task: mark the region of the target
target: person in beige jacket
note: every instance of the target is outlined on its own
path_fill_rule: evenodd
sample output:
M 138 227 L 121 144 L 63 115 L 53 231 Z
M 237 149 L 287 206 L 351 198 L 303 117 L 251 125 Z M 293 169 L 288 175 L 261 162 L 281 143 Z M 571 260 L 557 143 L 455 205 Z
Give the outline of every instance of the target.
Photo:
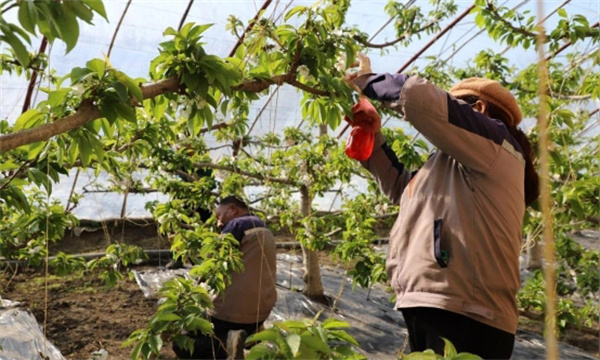
M 512 353 L 518 318 L 516 294 L 520 286 L 519 258 L 522 235 L 522 222 L 526 206 L 538 198 L 538 178 L 532 163 L 532 150 L 526 137 L 517 127 L 523 117 L 514 96 L 496 81 L 479 78 L 470 78 L 460 82 L 447 92 L 417 76 L 372 73 L 367 59 L 362 58 L 360 71 L 346 78 L 368 98 L 381 101 L 384 105 L 396 110 L 438 149 L 417 172 L 409 172 L 399 161 L 379 131 L 381 119 L 374 108 L 364 96 L 353 108 L 352 124 L 368 122 L 375 133 L 375 144 L 371 157 L 361 163 L 374 177 L 381 189 L 392 202 L 399 205 L 399 215 L 391 231 L 386 267 L 391 284 L 396 293 L 395 308 L 401 310 L 408 328 L 411 352 L 432 349 L 443 356 L 444 343 L 442 337 L 451 341 L 459 352 L 470 352 L 488 359 L 509 359 Z
M 242 257 L 244 268 L 242 272 L 232 274 L 231 284 L 220 294 L 213 301 L 214 308 L 206 312 L 213 324 L 216 339 L 211 337 L 199 334 L 194 337 L 194 350 L 192 354 L 174 344 L 173 348 L 178 357 L 184 359 L 223 359 L 228 356 L 224 346 L 227 340 L 228 332 L 232 330 L 244 330 L 246 335 L 250 335 L 256 332 L 268 317 L 277 300 L 276 279 L 276 259 L 275 240 L 273 235 L 260 218 L 250 214 L 247 205 L 237 197 L 231 196 L 222 199 L 215 213 L 222 234 L 230 233 L 238 240 Z

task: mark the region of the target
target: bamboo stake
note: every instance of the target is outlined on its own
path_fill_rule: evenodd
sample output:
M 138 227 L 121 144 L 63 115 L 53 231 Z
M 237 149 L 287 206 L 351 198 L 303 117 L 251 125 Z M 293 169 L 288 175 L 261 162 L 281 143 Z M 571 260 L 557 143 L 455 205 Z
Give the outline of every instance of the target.
M 538 0 L 538 16 L 540 23 L 538 28 L 537 45 L 539 57 L 538 69 L 539 73 L 539 99 L 540 107 L 538 119 L 538 124 L 540 137 L 539 145 L 541 209 L 543 218 L 544 264 L 545 293 L 546 297 L 545 326 L 545 337 L 548 360 L 558 360 L 556 317 L 556 292 L 555 285 L 556 281 L 555 268 L 555 247 L 553 235 L 552 202 L 550 191 L 549 170 L 549 157 L 548 146 L 549 142 L 548 119 L 548 97 L 547 93 L 549 78 L 544 50 L 545 38 L 545 32 L 543 22 L 543 2 Z

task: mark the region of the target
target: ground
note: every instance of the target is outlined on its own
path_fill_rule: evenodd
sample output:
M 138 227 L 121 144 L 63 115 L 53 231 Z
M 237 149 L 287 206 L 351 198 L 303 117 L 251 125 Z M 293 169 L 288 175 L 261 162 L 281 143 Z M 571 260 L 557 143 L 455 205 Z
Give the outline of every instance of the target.
M 133 331 L 145 327 L 156 309 L 156 299 L 145 299 L 136 282 L 126 277 L 113 288 L 107 288 L 101 280 L 92 275 L 81 276 L 76 274 L 65 277 L 50 276 L 46 278 L 43 269 L 19 268 L 16 272 L 14 267 L 0 269 L 0 297 L 21 302 L 21 308 L 30 309 L 40 325 L 47 319 L 47 338 L 56 345 L 67 359 L 85 360 L 90 358 L 93 351 L 104 349 L 110 354 L 110 359 L 129 359 L 130 348 L 121 348 L 122 344 Z M 62 242 L 51 248 L 53 253 L 59 250 L 72 254 L 102 251 L 108 243 L 106 233 L 113 239 L 124 234 L 127 241 L 149 248 L 168 247 L 166 240 L 157 238 L 155 232 L 151 226 L 142 230 L 138 228 L 134 231 L 125 227 L 125 233 L 114 229 L 107 229 L 100 231 L 84 231 L 78 236 L 70 235 Z M 600 356 L 598 335 L 593 335 L 571 330 L 561 340 L 580 348 L 593 356 Z M 539 322 L 522 317 L 519 328 L 541 333 L 543 325 Z M 167 346 L 163 352 L 163 359 L 175 359 L 174 353 Z M 44 284 L 47 279 L 48 284 L 47 303 L 46 308 Z M 322 262 L 334 263 L 331 258 L 321 257 Z

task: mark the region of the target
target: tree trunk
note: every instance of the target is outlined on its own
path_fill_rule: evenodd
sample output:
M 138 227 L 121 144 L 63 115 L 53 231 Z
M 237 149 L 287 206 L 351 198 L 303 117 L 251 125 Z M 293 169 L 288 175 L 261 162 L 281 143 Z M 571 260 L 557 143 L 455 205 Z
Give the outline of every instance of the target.
M 318 257 L 318 253 L 301 246 L 303 255 L 303 281 L 305 282 L 305 286 L 302 293 L 310 299 L 323 302 L 325 299 L 320 274 L 320 270 Z M 300 190 L 301 194 L 301 211 L 303 216 L 306 217 L 310 215 L 311 204 L 311 200 L 308 187 L 303 185 Z

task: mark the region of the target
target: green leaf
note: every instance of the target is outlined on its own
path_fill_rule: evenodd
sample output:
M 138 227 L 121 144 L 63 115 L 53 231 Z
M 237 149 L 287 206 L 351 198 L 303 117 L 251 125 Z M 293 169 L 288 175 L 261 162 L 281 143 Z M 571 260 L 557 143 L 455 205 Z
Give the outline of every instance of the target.
M 75 46 L 77 42 L 79 35 L 79 25 L 75 16 L 71 13 L 65 12 L 61 19 L 57 22 L 59 29 L 60 27 L 61 39 L 66 43 L 66 52 L 69 53 Z
M 188 34 L 190 30 L 194 24 L 194 23 L 191 23 L 191 22 L 184 25 L 179 32 L 180 35 L 184 38 L 188 38 Z
M 162 35 L 165 36 L 169 36 L 169 35 L 173 36 L 178 34 L 177 30 L 171 27 L 168 27 L 163 33 Z
M 168 106 L 168 100 L 163 96 L 158 96 L 154 98 L 154 105 L 150 108 L 152 112 L 155 119 L 158 120 L 162 118 Z
M 44 117 L 37 109 L 32 109 L 25 112 L 18 117 L 15 123 L 14 127 L 14 131 L 17 131 L 33 127 Z
M 303 322 L 295 320 L 287 320 L 277 325 L 284 330 L 286 330 L 289 328 L 299 328 L 301 329 L 306 328 L 306 324 L 303 323 Z
M 32 160 L 36 158 L 42 151 L 43 150 L 46 143 L 47 142 L 41 141 L 40 141 L 30 144 L 29 143 L 28 150 L 28 157 L 27 155 L 28 160 Z
M 72 84 L 78 83 L 83 77 L 91 73 L 92 72 L 90 69 L 86 68 L 74 67 L 76 68 L 73 68 L 70 74 L 71 85 Z
M 38 20 L 34 2 L 30 1 L 22 1 L 19 7 L 18 15 L 19 21 L 25 30 L 29 31 L 31 33 L 36 34 L 35 30 L 35 26 Z
M 76 159 L 79 154 L 79 147 L 73 144 L 70 146 L 68 146 L 66 155 L 69 163 L 72 164 L 76 161 Z
M 90 70 L 96 73 L 100 79 L 102 79 L 105 71 L 106 65 L 105 61 L 104 61 L 100 59 L 91 59 L 93 60 L 89 60 L 86 64 L 86 67 Z
M 128 90 L 127 92 L 127 87 L 123 84 L 120 82 L 116 81 L 112 83 L 112 84 L 122 102 L 126 103 L 129 101 Z
M 111 125 L 115 122 L 118 116 L 118 114 L 116 108 L 116 104 L 118 104 L 118 102 L 110 99 L 105 99 L 99 103 L 99 109 L 101 114 L 108 120 Z
M 246 355 L 245 359 L 248 360 L 256 360 L 269 358 L 268 354 L 269 356 L 273 351 L 270 347 L 265 344 L 261 343 L 259 343 L 251 348 L 248 354 Z
M 227 109 L 229 104 L 229 100 L 228 99 L 221 101 L 220 109 L 222 114 L 225 115 L 227 114 Z
M 356 346 L 360 346 L 356 339 L 343 330 L 331 330 L 330 329 L 329 334 L 339 339 L 347 342 L 351 344 Z
M 311 347 L 325 354 L 330 354 L 330 349 L 327 343 L 322 340 L 319 336 L 314 335 L 314 334 L 305 333 L 301 335 L 303 343 L 310 347 Z
M 445 360 L 443 359 L 445 358 L 440 355 L 434 353 L 426 352 L 414 352 L 410 354 L 409 354 L 404 357 L 403 356 L 403 360 Z
M 90 9 L 94 11 L 100 15 L 108 21 L 108 20 L 103 2 L 100 0 L 83 0 L 83 3 L 87 5 Z
M 196 92 L 199 87 L 200 83 L 200 76 L 197 75 L 199 74 L 192 74 L 188 72 L 184 72 L 182 76 L 182 81 L 191 92 Z M 205 93 L 200 95 L 205 97 Z
M 326 320 L 325 320 L 322 325 L 323 329 L 340 328 L 348 328 L 350 327 L 348 323 L 331 318 L 330 318 Z
M 271 328 L 252 335 L 247 338 L 246 343 L 257 341 L 269 341 L 276 342 L 279 338 L 280 340 L 281 336 L 277 331 L 277 330 Z
M 141 88 L 138 83 L 129 77 L 127 75 L 126 79 L 126 83 L 125 84 L 131 95 L 132 95 L 140 102 L 144 101 L 143 94 Z
M 0 171 L 5 171 L 18 169 L 20 166 L 20 165 L 16 163 L 11 159 L 9 159 L 0 163 Z
M 89 141 L 88 140 L 85 136 L 79 135 L 76 138 L 78 143 L 79 151 L 80 158 L 84 167 L 88 166 L 90 162 L 90 157 L 92 153 L 92 148 Z
M 161 338 L 160 335 L 151 335 L 153 336 L 149 336 L 148 341 L 149 346 L 153 353 L 158 354 L 161 348 L 163 343 Z
M 197 25 L 193 27 L 187 37 L 190 39 L 194 39 L 196 38 L 205 31 L 214 25 L 215 24 L 211 23 L 209 24 Z
M 3 36 L 0 36 L 0 40 L 4 40 L 10 45 L 14 52 L 16 57 L 19 62 L 23 67 L 27 67 L 30 62 L 29 54 L 26 48 L 20 40 L 12 32 L 4 32 Z
M 193 330 L 199 330 L 204 334 L 210 334 L 214 333 L 214 331 L 213 326 L 211 322 L 201 317 L 197 316 L 192 321 L 190 325 L 190 329 Z
M 178 315 L 173 313 L 160 313 L 156 318 L 156 320 L 172 322 L 173 321 L 181 320 L 182 319 L 181 316 Z
M 296 356 L 300 347 L 301 341 L 302 340 L 299 334 L 291 334 L 286 340 L 286 341 L 289 346 L 292 353 L 294 357 Z
M 64 100 L 66 96 L 71 90 L 67 88 L 64 88 L 53 91 L 52 91 L 48 94 L 48 98 L 47 100 L 49 105 L 53 107 L 59 106 L 59 105 L 63 104 Z
M 290 18 L 296 14 L 307 11 L 305 6 L 297 6 L 291 10 L 285 15 L 285 18 L 286 22 Z
M 139 341 L 134 347 L 132 350 L 131 355 L 130 355 L 132 360 L 136 360 L 140 358 L 141 353 L 141 349 L 144 343 L 143 341 Z
M 566 10 L 563 8 L 559 8 L 557 12 L 558 12 L 559 16 L 563 18 L 567 18 L 568 15 L 567 14 Z
M 80 18 L 84 21 L 90 24 L 91 24 L 91 19 L 92 21 L 94 15 L 92 11 L 81 2 L 79 1 L 68 1 L 64 3 L 64 4 L 70 8 L 76 16 Z
M 28 200 L 23 193 L 20 188 L 11 184 L 7 187 L 3 189 L 4 198 L 12 198 L 14 204 L 28 213 L 31 211 Z
M 443 340 L 445 344 L 444 349 L 444 357 L 448 358 L 452 358 L 457 355 L 457 353 L 456 349 L 452 343 L 447 339 L 442 337 Z
M 129 105 L 122 102 L 118 102 L 114 104 L 114 107 L 118 115 L 122 118 L 135 124 L 137 120 L 136 115 L 136 111 L 134 107 Z
M 569 200 L 571 207 L 579 219 L 585 219 L 585 212 L 582 207 L 579 199 L 571 199 Z
M 90 136 L 86 137 L 88 138 L 90 144 L 93 149 L 95 154 L 98 159 L 98 161 L 103 162 L 105 153 L 102 142 L 99 140 L 94 136 Z

